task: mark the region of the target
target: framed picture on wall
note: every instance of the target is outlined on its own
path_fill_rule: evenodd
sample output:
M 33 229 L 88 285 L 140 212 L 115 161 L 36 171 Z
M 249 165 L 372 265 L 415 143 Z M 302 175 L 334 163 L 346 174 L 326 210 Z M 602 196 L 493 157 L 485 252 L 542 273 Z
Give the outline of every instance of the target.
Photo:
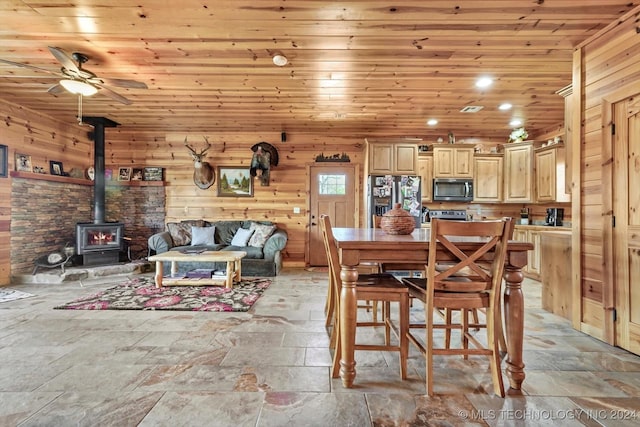
M 118 177 L 118 181 L 130 181 L 131 177 L 131 168 L 129 167 L 121 167 L 119 168 Z
M 63 166 L 62 162 L 56 161 L 49 161 L 50 167 L 50 173 L 51 175 L 55 175 L 62 176 L 63 174 Z
M 218 166 L 218 184 L 217 188 L 219 197 L 253 197 L 253 178 L 250 174 L 250 168 L 241 166 Z
M 159 167 L 145 167 L 143 173 L 143 180 L 146 181 L 162 181 L 163 179 L 163 168 Z
M 0 145 L 0 177 L 7 177 L 8 175 L 8 147 L 5 145 Z
M 134 181 L 136 180 L 141 181 L 143 178 L 143 169 L 141 168 L 133 168 L 132 171 L 131 180 Z
M 17 153 L 15 155 L 15 165 L 16 171 L 33 172 L 31 156 L 29 155 Z

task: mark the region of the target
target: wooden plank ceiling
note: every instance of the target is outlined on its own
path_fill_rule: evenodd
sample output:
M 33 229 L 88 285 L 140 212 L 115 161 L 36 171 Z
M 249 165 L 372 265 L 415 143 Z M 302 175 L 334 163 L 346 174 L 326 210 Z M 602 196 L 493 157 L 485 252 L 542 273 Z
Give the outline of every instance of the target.
M 104 78 L 130 79 L 146 83 L 148 89 L 109 87 L 133 102 L 128 106 L 101 94 L 83 99 L 83 114 L 105 116 L 132 130 L 182 132 L 305 132 L 352 135 L 357 138 L 374 135 L 422 137 L 431 140 L 452 130 L 458 139 L 480 136 L 506 140 L 510 132 L 509 119 L 520 118 L 532 135 L 550 130 L 563 121 L 563 99 L 555 92 L 571 83 L 572 49 L 637 6 L 638 2 L 611 0 L 531 0 L 393 1 L 235 0 L 128 1 L 4 0 L 0 3 L 0 58 L 56 72 L 62 67 L 46 47 L 55 46 L 69 52 L 80 52 L 90 57 L 83 67 Z M 64 91 L 54 96 L 46 91 L 60 79 L 55 74 L 0 62 L 0 98 L 74 124 L 78 106 L 77 97 Z M 493 86 L 478 90 L 473 83 L 482 75 L 494 78 Z M 274 65 L 271 57 L 279 52 L 290 60 L 283 68 Z M 464 106 L 483 106 L 479 113 L 460 113 Z M 505 101 L 514 105 L 511 111 L 499 111 L 497 106 Z M 433 129 L 425 124 L 430 117 L 440 121 Z

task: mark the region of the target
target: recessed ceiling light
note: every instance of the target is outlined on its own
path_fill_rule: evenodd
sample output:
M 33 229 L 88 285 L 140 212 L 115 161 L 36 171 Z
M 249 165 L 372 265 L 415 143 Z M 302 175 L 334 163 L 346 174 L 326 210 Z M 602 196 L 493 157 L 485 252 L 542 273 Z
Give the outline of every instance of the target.
M 274 64 L 281 67 L 286 65 L 288 62 L 288 60 L 284 55 L 280 54 L 275 54 L 272 59 Z
M 508 103 L 504 103 L 498 106 L 499 110 L 506 111 L 506 110 L 510 110 L 512 108 L 512 104 Z
M 427 121 L 427 125 L 432 126 L 434 126 L 438 124 L 438 120 L 434 119 L 430 119 Z
M 476 86 L 480 88 L 485 88 L 489 86 L 493 83 L 493 80 L 491 78 L 487 77 L 482 77 L 476 81 Z
M 522 121 L 518 119 L 514 119 L 508 124 L 512 127 L 522 126 Z

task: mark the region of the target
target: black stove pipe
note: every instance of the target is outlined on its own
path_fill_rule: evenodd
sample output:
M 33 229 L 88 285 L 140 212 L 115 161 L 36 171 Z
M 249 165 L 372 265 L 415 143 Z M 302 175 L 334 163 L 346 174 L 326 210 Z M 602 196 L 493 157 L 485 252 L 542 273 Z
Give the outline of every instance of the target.
M 104 127 L 117 127 L 119 124 L 105 117 L 99 117 L 83 116 L 82 121 L 89 124 L 94 127 L 93 135 L 94 141 L 94 168 L 95 172 L 94 185 L 94 224 L 101 224 L 106 222 L 105 207 L 105 134 Z

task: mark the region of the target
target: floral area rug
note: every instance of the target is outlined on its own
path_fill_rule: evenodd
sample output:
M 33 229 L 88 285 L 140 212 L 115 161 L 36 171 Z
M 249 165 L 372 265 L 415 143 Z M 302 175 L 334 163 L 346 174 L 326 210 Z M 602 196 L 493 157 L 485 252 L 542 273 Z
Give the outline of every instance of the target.
M 156 289 L 153 278 L 133 278 L 123 283 L 105 290 L 93 295 L 83 297 L 62 305 L 53 308 L 58 309 L 89 310 L 169 310 L 192 311 L 241 312 L 247 312 L 255 302 L 270 285 L 271 281 L 267 279 L 244 279 L 234 285 L 233 289 L 217 286 L 165 286 Z

